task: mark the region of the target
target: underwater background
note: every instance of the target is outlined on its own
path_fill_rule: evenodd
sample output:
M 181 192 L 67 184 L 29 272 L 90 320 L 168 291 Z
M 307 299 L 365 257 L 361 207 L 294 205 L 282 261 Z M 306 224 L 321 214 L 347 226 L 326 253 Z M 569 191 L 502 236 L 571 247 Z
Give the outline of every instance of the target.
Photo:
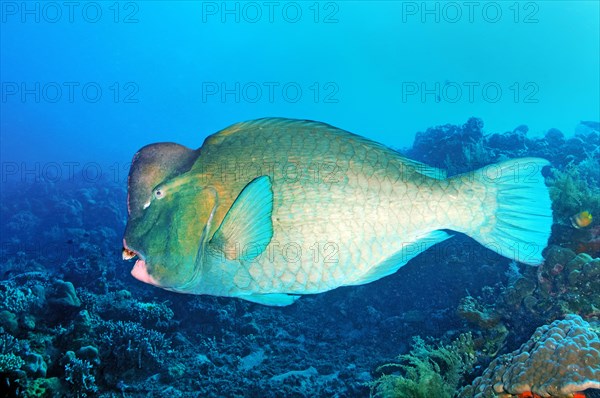
M 0 6 L 0 397 L 440 397 L 597 397 L 600 383 L 600 9 L 598 1 L 448 2 L 378 1 L 215 2 L 211 1 L 1 1 Z M 127 175 L 133 154 L 144 145 L 170 140 L 197 149 L 208 135 L 237 122 L 270 116 L 318 120 L 383 143 L 413 159 L 447 170 L 450 176 L 510 158 L 536 155 L 552 162 L 543 172 L 553 200 L 554 225 L 543 265 L 535 267 L 509 261 L 461 234 L 417 256 L 395 274 L 369 284 L 304 297 L 286 308 L 268 307 L 236 299 L 176 294 L 141 283 L 130 275 L 132 263 L 121 260 L 122 239 L 127 216 Z

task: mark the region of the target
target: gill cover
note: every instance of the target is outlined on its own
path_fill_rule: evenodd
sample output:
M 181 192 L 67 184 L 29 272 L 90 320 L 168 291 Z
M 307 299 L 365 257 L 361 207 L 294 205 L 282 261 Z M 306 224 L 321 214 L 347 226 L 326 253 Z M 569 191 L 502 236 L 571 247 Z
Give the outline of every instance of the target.
M 214 188 L 199 186 L 197 177 L 185 173 L 167 182 L 171 189 L 165 189 L 164 195 L 159 198 L 151 198 L 151 204 L 144 209 L 141 217 L 134 222 L 140 227 L 128 231 L 131 235 L 126 239 L 129 245 L 144 256 L 143 270 L 138 270 L 139 275 L 143 274 L 156 285 L 167 289 L 184 292 L 192 289 L 198 281 L 204 261 L 205 247 L 209 239 L 208 234 L 218 201 L 217 194 Z M 182 179 L 185 183 L 177 181 Z

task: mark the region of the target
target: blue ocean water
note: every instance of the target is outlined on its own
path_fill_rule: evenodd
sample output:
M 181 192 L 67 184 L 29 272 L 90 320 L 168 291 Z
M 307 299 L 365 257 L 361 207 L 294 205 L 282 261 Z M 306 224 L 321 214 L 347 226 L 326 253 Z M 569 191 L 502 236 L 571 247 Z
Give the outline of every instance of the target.
M 517 349 L 541 326 L 573 313 L 597 326 L 599 300 L 596 279 L 600 210 L 600 58 L 600 4 L 595 1 L 436 2 L 406 1 L 12 1 L 0 0 L 0 130 L 1 198 L 0 373 L 2 396 L 347 396 L 450 396 L 431 390 L 410 395 L 407 386 L 380 382 L 382 374 L 408 375 L 397 356 L 419 347 L 431 353 L 438 344 L 447 347 L 468 331 L 474 342 L 469 350 L 472 361 L 447 388 L 457 390 L 470 384 L 494 358 Z M 544 267 L 536 268 L 508 261 L 460 234 L 440 250 L 423 253 L 393 275 L 376 282 L 304 298 L 287 308 L 266 307 L 232 298 L 179 295 L 138 282 L 130 274 L 132 264 L 121 260 L 122 239 L 127 218 L 127 176 L 133 154 L 146 144 L 173 141 L 196 150 L 209 135 L 234 123 L 264 117 L 282 117 L 322 121 L 402 151 L 407 157 L 458 173 L 510 158 L 532 156 L 547 158 L 552 166 L 543 172 L 552 189 L 554 224 Z M 587 210 L 593 217 L 590 225 L 576 226 L 571 218 Z M 419 335 L 429 346 L 412 342 Z
M 235 122 L 267 116 L 305 118 L 324 121 L 395 147 L 409 146 L 416 132 L 436 124 L 463 123 L 471 116 L 481 117 L 492 132 L 504 132 L 526 123 L 535 135 L 554 127 L 570 135 L 580 120 L 598 120 L 598 3 L 593 1 L 565 2 L 478 3 L 364 2 L 358 1 L 281 3 L 163 2 L 157 1 L 77 4 L 69 5 L 2 1 L 2 158 L 13 160 L 107 159 L 126 160 L 143 144 L 160 141 L 173 141 L 197 148 L 205 136 Z M 22 145 L 23 136 L 33 145 Z

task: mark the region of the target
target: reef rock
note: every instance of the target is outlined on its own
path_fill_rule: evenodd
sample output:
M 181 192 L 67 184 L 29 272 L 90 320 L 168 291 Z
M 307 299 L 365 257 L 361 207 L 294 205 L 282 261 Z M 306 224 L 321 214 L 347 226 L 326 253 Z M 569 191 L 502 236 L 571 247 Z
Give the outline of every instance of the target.
M 484 398 L 500 397 L 505 398 L 515 398 L 521 394 L 531 393 L 545 398 L 550 397 L 562 398 L 571 397 L 573 393 L 600 388 L 600 337 L 592 329 L 590 324 L 577 315 L 567 315 L 564 320 L 558 320 L 537 329 L 533 336 L 516 351 L 501 356 L 492 361 L 483 374 L 474 381 L 472 385 L 462 390 L 461 397 Z

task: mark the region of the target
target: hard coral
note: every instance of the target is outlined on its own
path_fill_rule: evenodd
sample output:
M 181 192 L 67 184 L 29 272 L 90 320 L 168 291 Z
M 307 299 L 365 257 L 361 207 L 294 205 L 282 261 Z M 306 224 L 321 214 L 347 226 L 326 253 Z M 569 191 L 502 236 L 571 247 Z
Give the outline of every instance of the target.
M 568 314 L 577 314 L 588 320 L 593 320 L 600 317 L 600 297 L 598 293 L 600 289 L 600 259 L 591 257 L 584 253 L 576 254 L 568 248 L 552 245 L 546 250 L 544 263 L 536 267 L 525 267 L 523 273 L 513 282 L 505 288 L 491 307 L 486 308 L 487 312 L 500 314 L 502 321 L 507 325 L 511 325 L 511 331 L 517 334 L 530 335 L 533 331 L 533 325 L 541 325 Z M 479 324 L 473 323 L 480 328 Z
M 0 373 L 8 373 L 20 369 L 25 362 L 18 354 L 21 348 L 18 340 L 10 334 L 6 333 L 2 327 L 0 327 Z
M 575 214 L 584 210 L 588 211 L 593 215 L 599 214 L 600 210 L 600 156 L 596 157 L 589 157 L 578 163 L 571 163 L 562 170 L 557 169 L 553 169 L 551 177 L 549 181 L 550 185 L 550 192 L 553 204 L 553 208 L 556 219 L 563 224 L 570 225 L 569 218 Z
M 484 145 L 483 128 L 483 121 L 476 118 L 470 118 L 464 125 L 460 126 L 449 124 L 428 129 L 424 132 L 417 132 L 413 147 L 408 153 L 409 157 L 446 170 L 448 175 L 452 175 L 472 170 L 493 162 L 488 150 Z
M 63 359 L 65 376 L 65 380 L 69 383 L 73 392 L 80 396 L 85 397 L 98 391 L 98 387 L 96 385 L 96 379 L 94 373 L 94 369 L 91 363 L 86 360 L 78 359 L 73 351 L 68 351 Z
M 538 328 L 532 337 L 516 351 L 501 356 L 492 361 L 483 374 L 461 393 L 462 397 L 484 398 L 493 397 L 512 398 L 524 393 L 536 394 L 545 398 L 549 397 L 566 398 L 577 392 L 600 387 L 600 338 L 597 333 L 591 330 L 591 325 L 576 315 L 568 315 L 563 319 Z

